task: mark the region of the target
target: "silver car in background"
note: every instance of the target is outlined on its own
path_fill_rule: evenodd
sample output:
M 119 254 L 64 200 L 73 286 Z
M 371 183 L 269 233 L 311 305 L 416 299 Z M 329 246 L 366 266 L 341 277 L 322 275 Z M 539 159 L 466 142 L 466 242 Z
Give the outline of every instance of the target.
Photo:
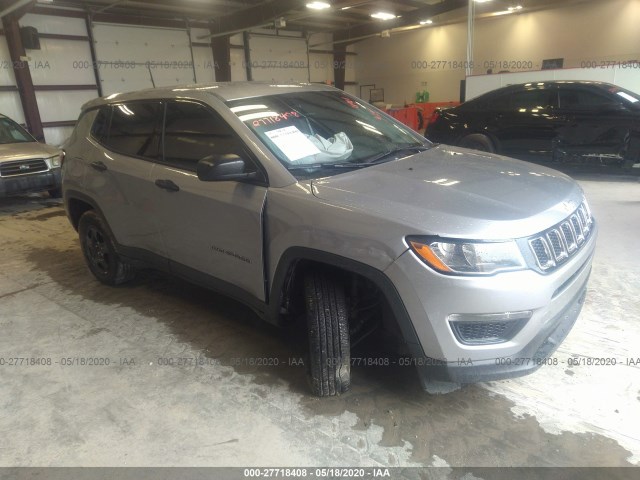
M 339 90 L 323 85 L 274 85 L 249 82 L 153 89 L 97 99 L 85 105 L 67 148 L 63 183 L 64 201 L 70 221 L 79 233 L 81 247 L 91 272 L 101 281 L 112 286 L 133 278 L 136 268 L 152 267 L 172 273 L 245 302 L 267 321 L 288 329 L 303 324 L 308 336 L 308 370 L 312 391 L 319 396 L 346 392 L 351 382 L 351 346 L 374 332 L 384 332 L 383 338 L 406 356 L 357 362 L 361 365 L 399 364 L 415 366 L 425 387 L 430 379 L 467 383 L 527 374 L 545 364 L 572 327 L 584 301 L 597 235 L 595 222 L 581 188 L 569 177 L 550 169 L 486 153 L 433 144 L 375 108 Z
M 48 191 L 52 197 L 61 197 L 61 164 L 63 160 L 63 154 L 60 148 L 40 143 L 23 128 L 8 117 L 0 114 L 0 198 L 11 195 L 15 195 L 32 192 Z

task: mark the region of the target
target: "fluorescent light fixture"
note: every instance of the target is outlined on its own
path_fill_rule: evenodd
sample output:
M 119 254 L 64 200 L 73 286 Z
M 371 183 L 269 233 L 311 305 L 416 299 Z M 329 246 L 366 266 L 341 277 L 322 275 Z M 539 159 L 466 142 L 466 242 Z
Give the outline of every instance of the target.
M 353 8 L 350 6 L 344 6 L 346 7 L 342 7 L 341 10 L 347 10 Z
M 317 10 L 321 10 L 330 8 L 330 4 L 325 2 L 319 1 L 312 1 L 314 2 L 307 3 L 306 6 L 307 8 Z
M 392 13 L 380 11 L 375 13 L 371 14 L 371 17 L 380 20 L 390 20 L 396 18 L 396 15 L 392 14 Z
M 512 12 L 515 11 L 521 10 L 523 7 L 520 5 L 515 5 L 517 6 L 512 6 L 507 9 Z
M 476 3 L 487 3 L 493 0 L 475 0 Z
M 421 21 L 420 20 L 420 25 L 428 25 L 433 24 L 433 20 L 429 19 Z

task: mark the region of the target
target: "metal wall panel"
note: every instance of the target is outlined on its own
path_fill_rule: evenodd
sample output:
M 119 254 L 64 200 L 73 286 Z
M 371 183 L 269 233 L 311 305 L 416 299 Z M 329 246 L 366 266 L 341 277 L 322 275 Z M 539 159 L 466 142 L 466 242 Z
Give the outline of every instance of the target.
M 83 18 L 77 18 L 57 16 L 34 14 L 29 13 L 21 17 L 20 24 L 35 27 L 39 33 L 45 33 L 70 35 L 87 36 L 85 21 Z
M 5 35 L 0 35 L 0 86 L 15 86 L 16 84 L 15 76 L 12 67 L 12 62 L 8 48 Z
M 230 52 L 231 72 L 231 81 L 246 81 L 247 79 L 245 64 L 245 58 L 243 49 L 237 48 L 231 48 Z M 230 44 L 236 46 L 243 46 L 244 44 L 243 34 L 237 34 L 230 37 Z
M 41 50 L 27 50 L 27 54 L 30 58 L 29 64 L 34 85 L 90 85 L 96 83 L 90 49 L 89 42 L 69 40 L 49 39 L 40 38 Z M 62 95 L 67 94 L 63 91 Z
M 195 46 L 193 49 L 194 63 L 197 83 L 209 83 L 215 81 L 215 64 L 213 60 L 213 56 L 211 47 L 205 47 Z
M 25 124 L 25 119 L 21 103 L 18 92 L 0 92 L 0 113 L 9 117 L 21 124 Z
M 309 76 L 307 50 L 307 44 L 304 38 L 278 36 L 252 35 L 250 41 L 251 64 L 253 80 L 260 81 L 291 82 L 309 82 Z
M 34 86 L 53 85 L 64 87 L 59 90 L 45 91 L 36 91 L 36 98 L 42 122 L 65 121 L 74 121 L 78 118 L 82 104 L 98 95 L 97 88 L 93 90 L 71 90 L 73 85 L 83 86 L 96 84 L 89 42 L 81 40 L 67 40 L 52 38 L 40 38 L 40 50 L 25 50 L 29 59 L 29 66 Z M 33 26 L 41 33 L 88 37 L 85 20 L 81 18 L 73 18 L 34 14 L 28 14 L 20 19 L 20 27 Z M 44 129 L 45 139 L 50 144 L 60 144 L 71 133 L 72 127 L 49 127 Z M 19 99 L 16 103 L 23 118 L 21 105 Z
M 56 91 L 36 91 L 36 97 L 40 112 L 42 122 L 62 121 L 77 120 L 82 105 L 87 102 L 97 97 L 97 90 L 79 90 L 75 91 L 66 91 L 62 92 Z
M 193 83 L 193 67 L 189 45 L 189 38 L 186 30 L 95 23 L 93 30 L 97 57 L 101 67 L 100 71 L 104 96 L 118 92 L 127 91 L 156 86 L 167 86 Z
M 73 127 L 45 127 L 43 130 L 48 144 L 57 146 L 61 146 L 69 137 L 73 131 Z

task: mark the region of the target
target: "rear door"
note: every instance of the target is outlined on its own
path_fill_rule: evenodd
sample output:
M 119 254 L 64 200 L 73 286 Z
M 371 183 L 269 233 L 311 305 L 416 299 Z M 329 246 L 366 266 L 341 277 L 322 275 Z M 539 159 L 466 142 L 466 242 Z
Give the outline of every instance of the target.
M 267 187 L 233 181 L 205 182 L 198 179 L 195 169 L 199 160 L 213 154 L 238 154 L 247 162 L 247 172 L 258 167 L 251 159 L 244 146 L 227 123 L 209 107 L 192 101 L 175 100 L 167 103 L 164 136 L 164 158 L 155 165 L 151 174 L 155 190 L 153 214 L 174 272 L 183 276 L 200 277 L 203 283 L 208 283 L 212 277 L 223 281 L 215 286 L 233 295 L 236 287 L 261 300 L 265 299 L 262 214 L 266 197 Z
M 495 135 L 498 139 L 501 147 L 501 153 L 521 158 L 533 158 L 551 154 L 556 133 L 556 129 L 561 126 L 563 119 L 557 116 L 555 109 L 558 103 L 557 98 L 557 91 L 556 87 L 532 86 L 512 93 L 510 98 L 509 109 L 497 114 Z
M 93 194 L 119 244 L 126 246 L 139 248 L 162 254 L 162 250 L 151 213 L 151 205 L 157 193 L 150 182 L 150 177 L 154 162 L 160 158 L 161 133 L 164 108 L 162 102 L 156 101 L 133 102 L 101 107 L 93 123 L 91 139 L 95 146 L 84 160 L 87 165 L 84 181 L 86 189 Z

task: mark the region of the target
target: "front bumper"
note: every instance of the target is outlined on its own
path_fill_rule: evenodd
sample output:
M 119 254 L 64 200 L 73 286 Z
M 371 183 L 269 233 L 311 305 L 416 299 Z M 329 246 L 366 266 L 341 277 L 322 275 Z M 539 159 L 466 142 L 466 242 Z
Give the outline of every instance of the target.
M 61 188 L 61 168 L 53 168 L 47 171 L 22 175 L 18 175 L 6 177 L 0 177 L 0 197 L 4 197 L 13 195 L 17 195 L 25 193 L 45 191 Z
M 597 227 L 594 223 L 594 230 L 587 242 L 572 259 L 554 272 L 544 275 L 531 270 L 503 273 L 486 277 L 444 276 L 429 268 L 409 250 L 384 272 L 396 287 L 406 309 L 419 345 L 413 345 L 412 352 L 423 387 L 430 380 L 452 381 L 458 383 L 470 383 L 508 378 L 525 375 L 546 364 L 546 360 L 564 339 L 577 319 L 584 301 L 597 235 Z M 531 310 L 532 315 L 520 331 L 506 342 L 477 345 L 463 344 L 456 337 L 448 320 L 450 314 L 490 314 Z
M 419 376 L 423 381 L 427 379 L 460 383 L 472 383 L 518 377 L 532 373 L 542 366 L 547 364 L 550 357 L 564 340 L 572 328 L 580 313 L 586 296 L 588 277 L 582 288 L 570 303 L 555 317 L 548 324 L 545 328 L 518 353 L 507 357 L 498 357 L 494 360 L 475 362 L 462 359 L 455 363 L 451 362 L 426 362 L 422 365 L 418 364 Z

